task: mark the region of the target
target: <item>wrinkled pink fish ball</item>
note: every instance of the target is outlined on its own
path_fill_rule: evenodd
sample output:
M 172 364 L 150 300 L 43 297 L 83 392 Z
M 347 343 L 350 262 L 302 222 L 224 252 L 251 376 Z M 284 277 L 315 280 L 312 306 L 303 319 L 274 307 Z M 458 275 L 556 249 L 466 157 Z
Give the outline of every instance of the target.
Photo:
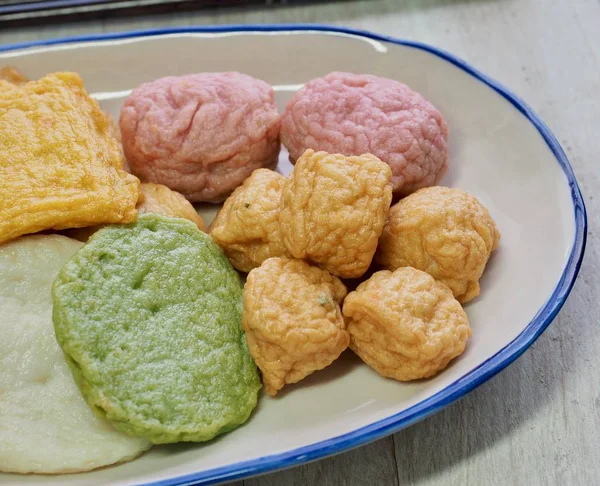
M 288 150 L 293 163 L 308 149 L 343 154 L 347 156 L 371 153 L 390 165 L 393 174 L 392 179 L 394 193 L 405 196 L 423 187 L 435 185 L 446 172 L 448 157 L 447 141 L 448 131 L 447 124 L 438 110 L 421 95 L 400 82 L 371 75 L 359 75 L 334 71 L 324 77 L 312 80 L 294 95 L 287 105 L 281 124 L 281 140 Z
M 273 88 L 265 82 L 240 73 L 227 72 L 223 73 L 205 73 L 163 78 L 141 85 L 132 92 L 125 102 L 120 115 L 120 125 L 124 150 L 132 172 L 144 181 L 163 184 L 181 193 L 190 201 L 221 202 L 256 169 L 276 167 L 280 146 L 279 138 L 280 118 L 275 105 Z

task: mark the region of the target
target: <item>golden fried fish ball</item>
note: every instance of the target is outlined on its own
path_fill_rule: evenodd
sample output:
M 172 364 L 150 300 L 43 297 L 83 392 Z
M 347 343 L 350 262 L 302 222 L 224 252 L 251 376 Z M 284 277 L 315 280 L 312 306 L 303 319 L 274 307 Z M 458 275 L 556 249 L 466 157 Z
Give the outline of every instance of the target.
M 270 257 L 285 256 L 290 256 L 284 245 L 280 234 L 278 221 L 280 196 L 285 178 L 280 174 L 268 169 L 257 169 L 252 174 L 242 185 L 238 187 L 226 201 L 211 226 L 210 233 L 214 241 L 222 248 L 234 267 L 243 272 L 248 272 Z
M 282 192 L 279 221 L 284 244 L 290 253 L 296 258 L 309 260 L 334 275 L 344 278 L 356 278 L 364 274 L 370 265 L 378 243 L 392 199 L 391 170 L 389 166 L 371 154 L 350 157 L 307 150 L 298 160 L 291 175 L 285 183 Z
M 452 359 L 462 354 L 471 331 L 466 314 L 447 286 L 433 279 L 429 274 L 410 267 L 404 267 L 393 271 L 379 271 L 346 297 L 343 307 L 343 313 L 347 320 L 347 328 L 350 335 L 350 348 L 366 363 L 383 376 L 405 381 L 431 377 L 446 367 Z
M 171 217 L 187 219 L 196 224 L 201 231 L 205 231 L 205 227 L 202 219 L 193 206 L 183 195 L 170 189 L 166 185 L 151 183 L 142 183 L 140 186 L 140 199 L 138 202 L 138 213 L 153 213 Z
M 105 223 L 125 223 L 134 221 L 137 217 L 138 179 L 122 170 L 123 161 L 118 142 L 110 133 L 108 121 L 97 102 L 87 95 L 80 77 L 73 73 L 57 73 L 20 85 L 0 80 L 0 133 L 2 137 L 0 148 L 0 243 L 25 234 L 50 229 L 76 228 Z
M 243 324 L 250 352 L 261 371 L 266 393 L 273 396 L 286 384 L 296 383 L 312 373 L 328 366 L 348 347 L 349 337 L 339 305 L 347 293 L 345 287 L 338 278 L 303 261 L 277 257 L 267 259 L 262 265 L 249 273 L 244 289 L 244 303 Z
M 425 271 L 450 287 L 459 302 L 464 303 L 480 294 L 479 280 L 482 275 L 491 253 L 498 246 L 500 234 L 487 209 L 473 196 L 462 190 L 436 186 L 422 189 L 400 201 L 390 209 L 384 230 L 380 240 L 375 260 L 389 270 L 409 266 Z

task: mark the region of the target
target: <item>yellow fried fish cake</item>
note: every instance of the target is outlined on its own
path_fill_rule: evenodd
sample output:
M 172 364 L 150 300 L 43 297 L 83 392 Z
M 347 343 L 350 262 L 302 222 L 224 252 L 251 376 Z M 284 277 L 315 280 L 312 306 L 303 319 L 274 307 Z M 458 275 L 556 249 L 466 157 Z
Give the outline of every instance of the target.
M 73 73 L 57 73 L 20 85 L 0 80 L 0 133 L 2 137 L 0 144 L 0 243 L 25 234 L 50 229 L 60 229 L 89 226 L 94 224 L 131 222 L 136 219 L 139 180 L 123 170 L 123 160 L 117 140 L 111 134 L 108 120 L 96 101 L 87 95 L 80 77 Z
M 20 85 L 29 82 L 31 78 L 29 78 L 16 68 L 12 66 L 5 66 L 0 69 L 0 79 L 16 85 Z M 119 143 L 119 148 L 123 157 L 123 168 L 128 172 L 130 172 L 127 162 L 125 159 L 121 144 L 121 135 L 119 125 L 111 114 L 105 111 L 104 113 L 108 120 L 109 126 L 109 132 Z
M 192 204 L 181 194 L 161 184 L 147 183 L 141 183 L 137 208 L 139 213 L 151 213 L 178 218 L 187 219 L 196 224 L 201 231 L 205 231 L 205 227 L 202 218 L 196 211 Z M 95 225 L 87 227 L 70 229 L 65 232 L 66 236 L 85 242 L 97 231 L 106 225 Z

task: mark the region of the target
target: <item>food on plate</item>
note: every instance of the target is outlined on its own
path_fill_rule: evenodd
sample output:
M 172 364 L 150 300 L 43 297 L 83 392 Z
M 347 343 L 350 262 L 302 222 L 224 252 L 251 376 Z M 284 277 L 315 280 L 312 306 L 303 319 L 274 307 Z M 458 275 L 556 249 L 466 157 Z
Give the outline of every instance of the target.
M 389 166 L 371 154 L 347 157 L 339 154 L 329 154 L 325 152 L 315 152 L 309 149 L 298 160 L 290 177 L 285 181 L 281 197 L 279 221 L 281 234 L 286 248 L 296 258 L 309 260 L 336 276 L 347 278 L 358 278 L 367 271 L 376 249 L 392 199 L 392 189 L 390 184 L 391 172 Z
M 11 66 L 5 66 L 0 69 L 0 80 L 6 81 L 18 85 L 23 84 L 29 81 L 27 77 L 17 69 Z
M 391 166 L 393 193 L 403 196 L 409 194 L 420 188 L 433 185 L 438 182 L 446 171 L 448 156 L 447 140 L 448 134 L 447 124 L 438 110 L 421 95 L 398 81 L 370 75 L 334 72 L 323 77 L 312 80 L 296 93 L 287 105 L 281 124 L 281 141 L 289 151 L 292 164 L 307 149 L 349 155 L 373 154 Z
M 200 230 L 205 231 L 205 227 L 202 218 L 196 211 L 192 204 L 180 194 L 161 184 L 147 183 L 141 183 L 139 189 L 139 197 L 137 207 L 138 213 L 149 213 L 158 214 L 171 217 L 187 219 L 196 224 Z M 66 232 L 67 236 L 85 242 L 97 231 L 105 225 L 73 229 Z
M 105 115 L 108 121 L 109 126 L 108 128 L 109 132 L 119 143 L 119 147 L 123 155 L 123 168 L 129 172 L 129 167 L 127 162 L 124 157 L 124 153 L 122 152 L 121 137 L 120 129 L 118 124 L 112 115 L 106 112 L 105 111 Z
M 422 189 L 400 201 L 390 209 L 375 260 L 390 271 L 407 265 L 427 272 L 450 287 L 459 302 L 465 303 L 479 295 L 480 291 L 479 282 L 492 251 L 498 247 L 500 234 L 490 214 L 477 198 L 460 189 L 440 187 Z
M 380 375 L 404 382 L 435 376 L 464 351 L 472 330 L 461 304 L 479 295 L 479 280 L 501 236 L 486 207 L 463 190 L 436 187 L 448 165 L 448 126 L 439 111 L 425 98 L 402 83 L 372 75 L 335 72 L 309 82 L 293 96 L 280 119 L 271 85 L 239 72 L 205 73 L 166 77 L 137 86 L 124 103 L 118 125 L 85 90 L 77 73 L 52 73 L 32 82 L 13 66 L 0 69 L 0 311 L 0 465 L 0 471 L 23 473 L 72 473 L 130 460 L 156 444 L 209 441 L 246 423 L 256 406 L 261 385 L 270 397 L 334 362 L 349 347 Z M 225 203 L 207 230 L 192 202 Z M 282 137 L 294 167 L 289 178 L 275 172 Z M 23 234 L 58 232 L 71 236 Z M 248 273 L 243 287 L 237 271 Z M 390 208 L 393 196 L 401 200 Z
M 20 85 L 28 82 L 31 80 L 17 69 L 11 66 L 6 66 L 0 69 L 0 80 L 8 81 L 13 84 Z M 121 139 L 119 127 L 110 113 L 104 112 L 108 122 L 108 133 L 112 136 L 119 142 L 119 148 L 121 149 L 120 143 Z M 124 159 L 123 167 L 128 170 Z
M 95 415 L 85 402 L 75 384 L 63 353 L 56 341 L 52 323 L 51 285 L 61 266 L 83 245 L 79 242 L 57 235 L 23 237 L 0 246 L 0 386 L 0 471 L 20 473 L 68 473 L 84 471 L 132 459 L 151 446 L 146 439 L 131 437 L 118 431 L 107 421 Z
M 161 184 L 147 183 L 141 183 L 140 188 L 141 197 L 138 207 L 139 213 L 152 213 L 177 218 L 187 219 L 193 222 L 200 230 L 204 231 L 205 229 L 203 221 L 190 202 L 178 193 Z
M 88 96 L 78 75 L 73 73 L 56 73 L 20 86 L 0 80 L 0 132 L 2 139 L 0 150 L 0 243 L 25 234 L 50 229 L 62 229 L 104 223 L 129 222 L 135 219 L 137 214 L 135 207 L 138 196 L 138 179 L 122 170 L 122 159 L 117 141 L 109 133 L 107 120 L 96 101 Z
M 156 444 L 182 441 L 205 441 L 235 428 L 245 422 L 256 405 L 260 382 L 257 369 L 249 353 L 241 324 L 243 303 L 242 287 L 237 273 L 211 239 L 191 222 L 152 214 L 141 214 L 135 224 L 110 226 L 100 230 L 60 271 L 53 287 L 54 310 L 53 315 L 57 340 L 69 358 L 73 373 L 88 404 L 121 431 L 145 438 Z
M 285 177 L 280 174 L 268 169 L 258 169 L 224 202 L 224 205 L 211 225 L 210 232 L 213 239 L 223 250 L 234 267 L 243 272 L 248 272 L 270 257 L 283 256 L 290 256 L 282 241 L 278 223 L 280 199 Z
M 190 201 L 221 202 L 257 168 L 274 167 L 277 163 L 280 145 L 279 138 L 280 118 L 275 105 L 273 88 L 265 82 L 237 72 L 222 73 L 203 73 L 176 77 L 170 76 L 143 84 L 134 90 L 125 102 L 121 112 L 120 123 L 124 149 L 132 172 L 145 181 L 163 184 L 181 193 Z
M 366 363 L 383 376 L 405 381 L 431 377 L 446 367 L 450 361 L 462 353 L 471 334 L 467 315 L 448 287 L 424 272 L 410 267 L 403 267 L 393 271 L 379 271 L 348 295 L 344 301 L 343 310 L 350 336 L 350 348 Z
M 340 304 L 346 294 L 346 289 L 339 279 L 325 271 L 299 260 L 275 257 L 267 259 L 262 265 L 249 273 L 244 288 L 244 304 L 243 325 L 251 354 L 261 371 L 266 393 L 273 396 L 285 385 L 298 382 L 315 371 L 325 368 L 335 360 L 348 346 L 349 338 L 340 309 Z

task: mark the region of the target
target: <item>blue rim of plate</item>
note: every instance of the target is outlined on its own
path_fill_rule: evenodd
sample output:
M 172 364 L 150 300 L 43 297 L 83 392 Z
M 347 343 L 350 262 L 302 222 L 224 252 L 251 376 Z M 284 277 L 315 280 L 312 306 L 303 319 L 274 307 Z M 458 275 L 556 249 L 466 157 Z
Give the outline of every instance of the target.
M 570 292 L 579 272 L 585 250 L 587 235 L 587 218 L 585 206 L 579 187 L 567 157 L 558 141 L 538 115 L 522 100 L 503 86 L 455 56 L 437 48 L 418 42 L 398 39 L 361 30 L 316 24 L 274 24 L 270 25 L 228 25 L 156 29 L 71 37 L 0 46 L 0 52 L 43 46 L 72 43 L 102 41 L 173 34 L 200 33 L 263 32 L 318 32 L 344 34 L 388 43 L 397 44 L 425 51 L 453 64 L 495 91 L 509 102 L 535 126 L 553 153 L 564 173 L 570 186 L 575 218 L 575 236 L 565 268 L 551 296 L 521 333 L 510 343 L 476 368 L 431 397 L 401 412 L 359 429 L 342 435 L 283 453 L 240 462 L 230 465 L 149 483 L 145 486 L 167 486 L 200 484 L 204 485 L 239 479 L 295 466 L 336 454 L 381 438 L 415 423 L 439 411 L 492 377 L 518 358 L 541 334 L 554 319 Z

